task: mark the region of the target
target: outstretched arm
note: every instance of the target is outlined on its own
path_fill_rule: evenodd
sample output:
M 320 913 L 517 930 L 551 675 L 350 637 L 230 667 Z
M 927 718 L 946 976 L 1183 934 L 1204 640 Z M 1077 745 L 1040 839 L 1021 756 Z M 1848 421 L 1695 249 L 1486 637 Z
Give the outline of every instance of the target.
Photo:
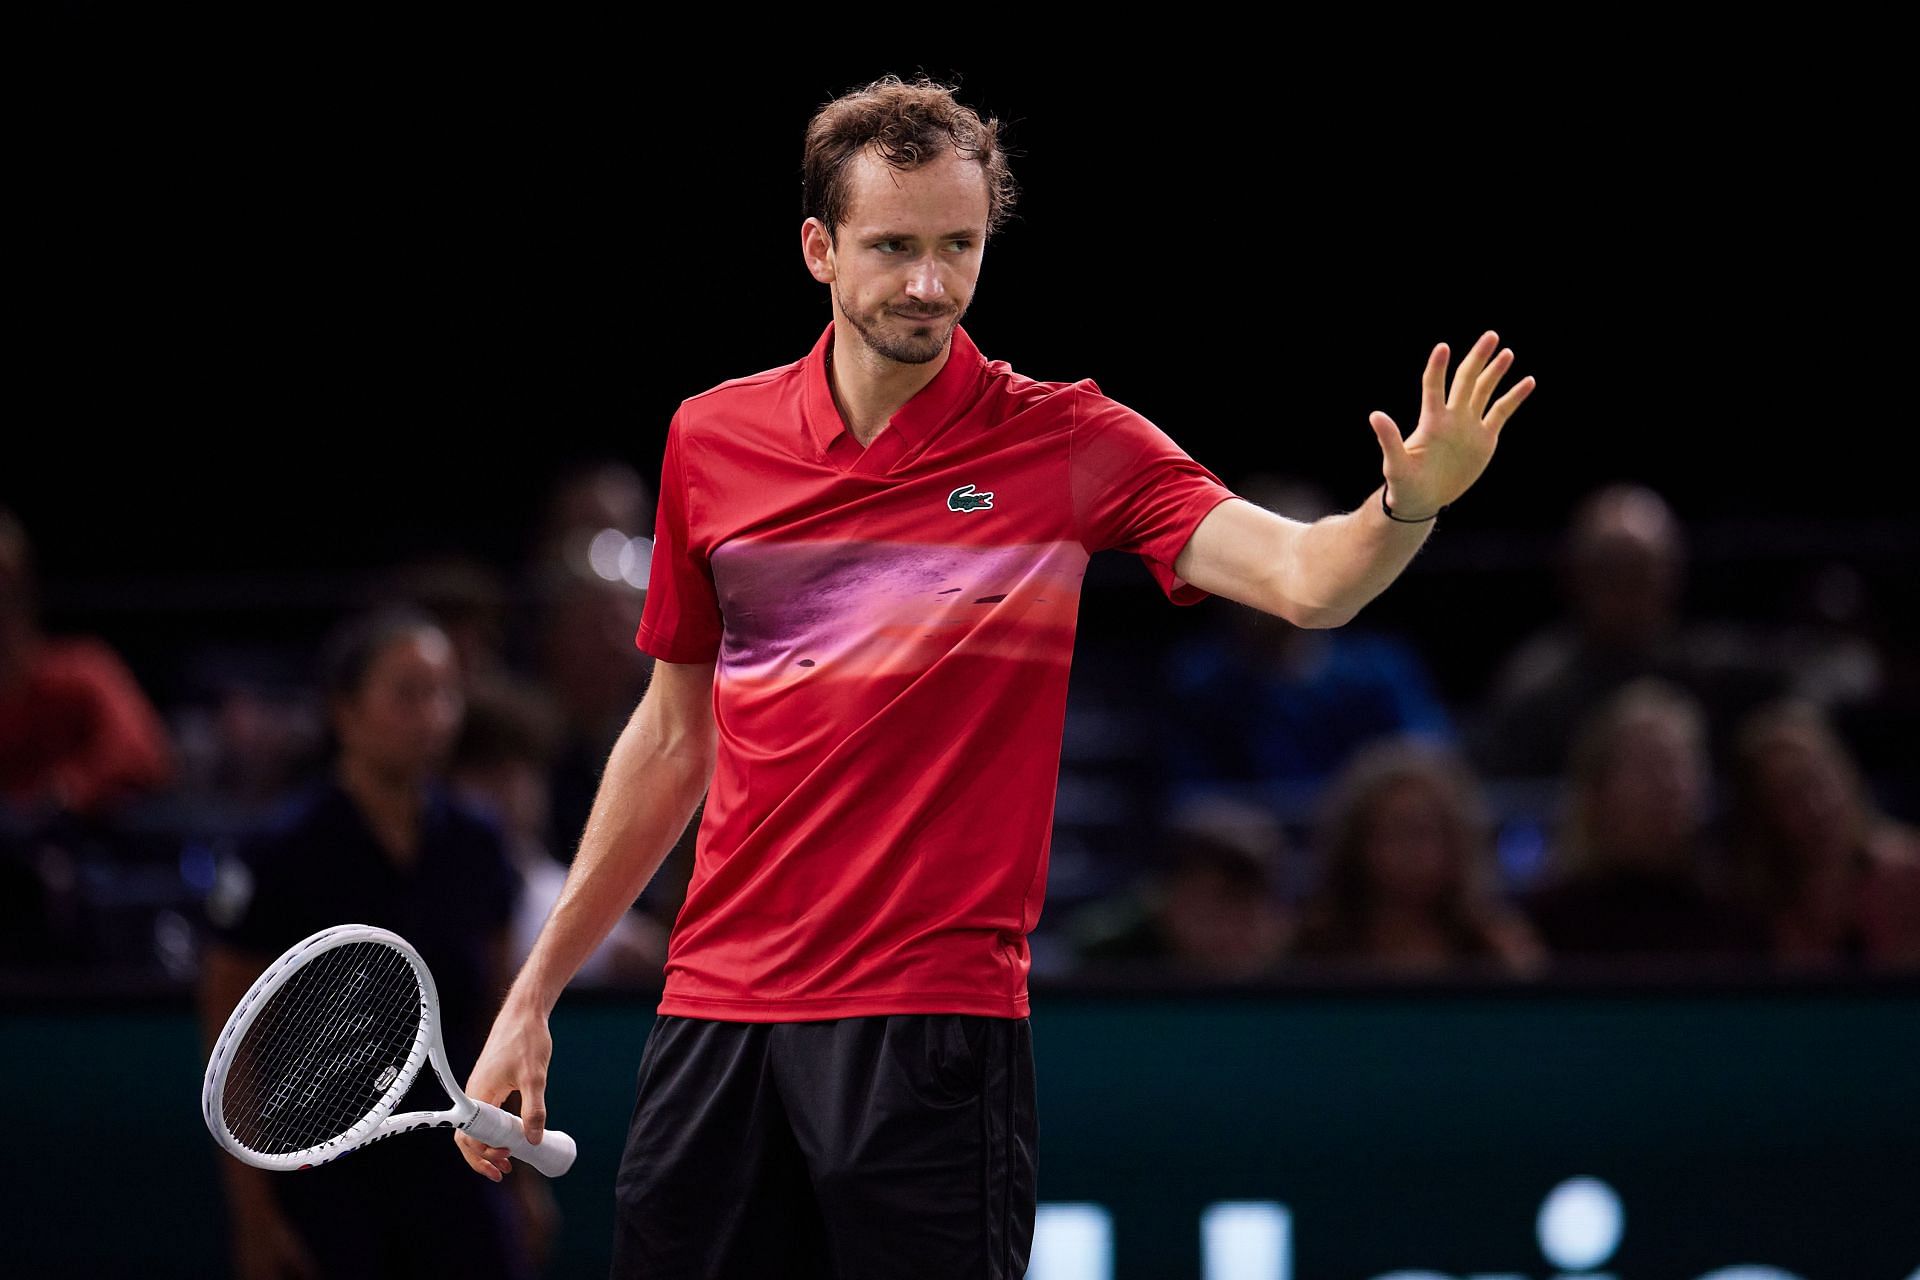
M 1378 411 L 1369 418 L 1383 453 L 1383 483 L 1356 510 L 1309 523 L 1287 519 L 1243 500 L 1221 503 L 1200 522 L 1175 562 L 1176 574 L 1202 589 L 1282 617 L 1298 626 L 1320 628 L 1345 625 L 1400 574 L 1432 531 L 1433 520 L 1421 520 L 1456 500 L 1485 471 L 1507 419 L 1535 388 L 1536 379 L 1525 377 L 1488 409 L 1493 392 L 1513 362 L 1510 348 L 1493 355 L 1498 336 L 1490 330 L 1474 345 L 1455 374 L 1450 397 L 1446 385 L 1448 347 L 1437 344 L 1423 373 L 1421 417 L 1413 435 L 1405 440 L 1391 417 Z M 1400 519 L 1390 518 L 1382 504 L 1383 495 Z

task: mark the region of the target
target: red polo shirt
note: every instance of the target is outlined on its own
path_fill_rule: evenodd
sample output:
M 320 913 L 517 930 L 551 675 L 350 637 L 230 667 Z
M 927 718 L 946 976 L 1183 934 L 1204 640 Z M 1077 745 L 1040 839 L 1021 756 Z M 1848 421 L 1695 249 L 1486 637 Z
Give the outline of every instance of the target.
M 1192 605 L 1207 594 L 1176 577 L 1171 566 L 1200 519 L 1234 493 L 1146 418 L 1103 395 L 1093 381 L 1039 382 L 985 357 L 956 325 L 945 365 L 866 448 L 844 427 L 826 381 L 831 322 L 803 360 L 719 385 L 682 402 L 668 429 L 651 576 L 635 644 L 661 661 L 716 664 L 713 697 L 719 745 L 687 895 L 672 930 L 659 1013 L 739 1021 L 797 1021 L 907 1012 L 1028 1016 L 1029 935 L 1042 910 L 1078 600 L 1089 553 L 1115 547 L 1139 555 L 1172 602 Z

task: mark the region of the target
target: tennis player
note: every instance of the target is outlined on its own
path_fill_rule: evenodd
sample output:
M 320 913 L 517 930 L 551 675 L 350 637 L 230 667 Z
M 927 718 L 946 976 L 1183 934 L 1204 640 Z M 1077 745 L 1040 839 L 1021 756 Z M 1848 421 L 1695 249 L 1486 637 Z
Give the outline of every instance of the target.
M 1430 534 L 1433 517 L 1480 476 L 1531 378 L 1488 405 L 1513 356 L 1483 334 L 1446 388 L 1447 347 L 1433 349 L 1414 435 L 1374 413 L 1385 483 L 1355 510 L 1305 525 L 1243 501 L 1146 418 L 1105 396 L 1093 381 L 1039 382 L 985 356 L 960 323 L 978 285 L 985 248 L 1015 197 L 997 123 L 958 103 L 947 85 L 887 77 L 823 106 L 804 137 L 802 254 L 832 313 L 807 355 L 683 400 L 668 427 L 651 576 L 635 643 L 656 660 L 648 690 L 611 754 L 567 884 L 500 1012 L 467 1090 L 497 1104 L 517 1090 L 529 1132 L 543 1129 L 550 1011 L 569 977 L 640 892 L 705 797 L 688 894 L 675 923 L 618 1179 L 614 1275 L 660 1280 L 829 1276 L 842 1280 L 1019 1280 L 1027 1268 L 1036 1210 L 1037 1136 L 1027 937 L 1041 914 L 1079 592 L 1090 553 L 1117 547 L 1137 555 L 1174 604 L 1221 595 L 1308 628 L 1341 626 L 1394 580 Z M 511 1167 L 505 1153 L 458 1135 L 470 1165 L 496 1181 Z

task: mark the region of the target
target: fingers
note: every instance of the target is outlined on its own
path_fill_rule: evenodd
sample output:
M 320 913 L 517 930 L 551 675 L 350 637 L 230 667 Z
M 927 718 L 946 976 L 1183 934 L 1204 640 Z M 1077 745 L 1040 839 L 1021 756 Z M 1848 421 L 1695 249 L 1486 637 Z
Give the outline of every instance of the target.
M 1445 377 L 1450 353 L 1444 342 L 1436 345 L 1423 372 L 1422 383 L 1422 419 L 1430 418 L 1445 409 Z
M 1475 418 L 1479 419 L 1485 416 L 1487 402 L 1491 399 L 1494 390 L 1513 364 L 1514 354 L 1511 348 L 1503 348 L 1487 366 L 1476 381 L 1469 404 Z
M 521 1109 L 522 1126 L 528 1142 L 538 1144 L 543 1136 L 546 1117 L 544 1101 L 544 1087 L 546 1082 L 544 1073 L 530 1074 L 528 1082 L 522 1093 L 523 1101 Z
M 462 1156 L 470 1167 L 482 1175 L 497 1183 L 503 1181 L 504 1175 L 511 1172 L 512 1166 L 508 1149 L 480 1143 L 465 1133 L 455 1130 L 454 1138 Z
M 1380 410 L 1370 414 L 1369 421 L 1375 431 L 1377 441 L 1381 448 L 1385 462 L 1397 465 L 1406 453 L 1400 429 L 1390 416 Z
M 463 1159 L 474 1171 L 495 1181 L 500 1181 L 496 1171 L 488 1162 L 484 1154 L 487 1149 L 484 1145 L 475 1142 L 462 1133 L 456 1131 L 453 1138 Z
M 1454 377 L 1447 408 L 1456 411 L 1466 408 L 1482 371 L 1493 352 L 1497 341 L 1497 334 L 1489 330 L 1476 342 L 1463 359 Z
M 1517 407 L 1529 396 L 1537 384 L 1533 376 L 1528 376 L 1518 383 L 1494 405 L 1486 420 L 1488 427 L 1494 432 L 1496 437 L 1506 421 Z

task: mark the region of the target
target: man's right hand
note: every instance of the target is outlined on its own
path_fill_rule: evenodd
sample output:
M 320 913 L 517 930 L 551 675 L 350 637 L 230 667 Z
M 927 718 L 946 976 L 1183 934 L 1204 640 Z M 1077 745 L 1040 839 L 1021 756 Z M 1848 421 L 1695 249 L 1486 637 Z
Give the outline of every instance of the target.
M 544 1094 L 552 1046 L 546 1015 L 510 998 L 495 1020 L 486 1043 L 464 1088 L 469 1097 L 499 1106 L 516 1090 L 521 1096 L 520 1115 L 528 1141 L 537 1144 L 543 1136 L 546 1114 Z M 484 1144 L 456 1129 L 453 1134 L 464 1158 L 472 1169 L 498 1183 L 512 1168 L 508 1149 Z

